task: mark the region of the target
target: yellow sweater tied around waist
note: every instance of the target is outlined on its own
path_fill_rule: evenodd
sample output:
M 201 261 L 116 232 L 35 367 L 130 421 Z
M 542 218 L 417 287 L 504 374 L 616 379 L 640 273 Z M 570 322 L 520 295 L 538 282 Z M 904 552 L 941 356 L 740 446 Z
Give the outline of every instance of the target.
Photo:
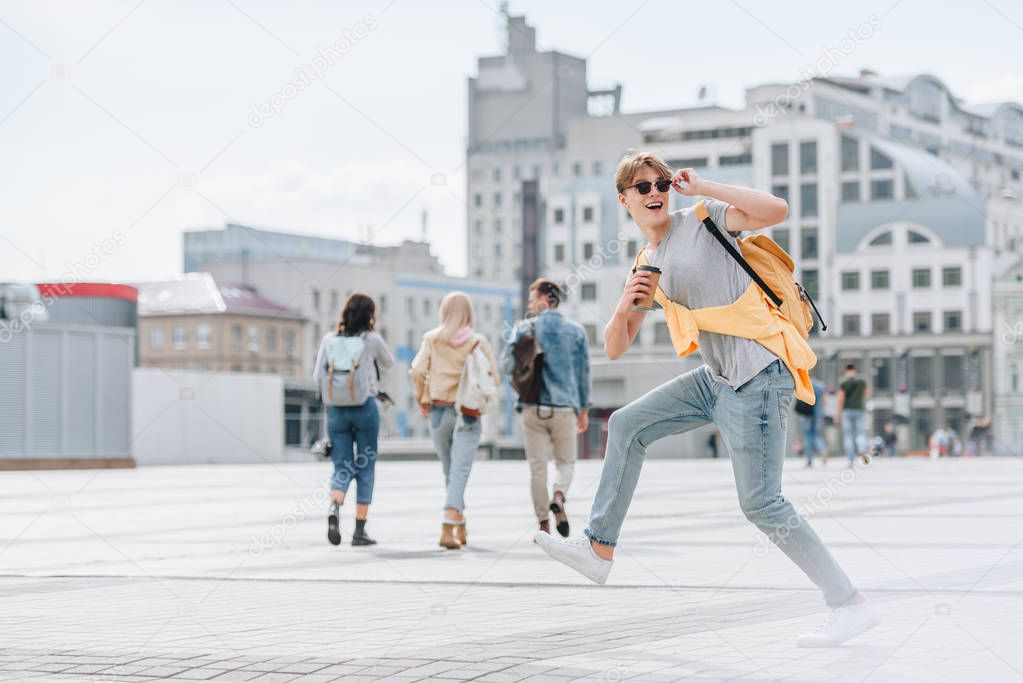
M 654 298 L 663 309 L 673 346 L 680 358 L 699 350 L 698 338 L 700 330 L 751 339 L 758 342 L 781 359 L 793 376 L 796 397 L 809 404 L 815 404 L 815 395 L 810 380 L 809 370 L 815 366 L 817 358 L 807 342 L 755 282 L 751 282 L 742 295 L 732 304 L 696 309 L 690 309 L 668 298 L 658 286 Z M 649 263 L 641 249 L 637 261 L 641 264 Z

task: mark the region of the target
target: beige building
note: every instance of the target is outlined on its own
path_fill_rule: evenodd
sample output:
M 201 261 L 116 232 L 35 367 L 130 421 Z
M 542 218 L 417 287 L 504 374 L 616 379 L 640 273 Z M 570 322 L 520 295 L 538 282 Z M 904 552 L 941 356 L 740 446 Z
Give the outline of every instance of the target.
M 138 306 L 139 366 L 207 372 L 237 372 L 278 374 L 289 377 L 301 375 L 305 347 L 302 342 L 304 319 L 299 312 L 264 299 L 253 288 L 241 285 L 217 284 L 209 273 L 189 273 L 175 280 L 136 284 L 139 291 Z

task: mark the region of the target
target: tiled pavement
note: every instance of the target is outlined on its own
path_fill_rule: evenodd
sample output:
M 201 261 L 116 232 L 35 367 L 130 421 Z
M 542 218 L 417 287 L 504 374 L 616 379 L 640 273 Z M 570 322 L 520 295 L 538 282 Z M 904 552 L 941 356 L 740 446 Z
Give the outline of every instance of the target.
M 608 586 L 592 586 L 550 561 L 532 545 L 526 469 L 524 462 L 479 462 L 468 491 L 469 547 L 453 553 L 435 547 L 441 497 L 438 464 L 380 462 L 371 531 L 382 543 L 374 549 L 328 546 L 323 535 L 325 465 L 208 466 L 95 472 L 0 473 L 0 680 L 150 681 L 159 679 L 237 681 L 423 680 L 964 681 L 1023 680 L 1023 460 L 878 461 L 863 471 L 803 470 L 795 460 L 787 464 L 786 494 L 802 508 L 862 590 L 878 603 L 886 619 L 879 628 L 839 649 L 812 652 L 794 648 L 793 637 L 822 620 L 822 604 L 813 586 L 777 551 L 764 543 L 737 510 L 728 463 L 720 461 L 648 461 Z M 601 463 L 581 462 L 570 510 L 575 526 L 581 529 Z

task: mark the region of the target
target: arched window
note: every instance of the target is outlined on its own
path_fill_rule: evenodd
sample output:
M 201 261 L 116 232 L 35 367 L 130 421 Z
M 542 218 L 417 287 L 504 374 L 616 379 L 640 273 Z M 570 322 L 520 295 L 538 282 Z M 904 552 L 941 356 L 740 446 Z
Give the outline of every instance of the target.
M 907 230 L 908 238 L 908 242 L 911 244 L 919 244 L 930 243 L 930 239 L 926 236 L 920 233 L 913 230 Z
M 869 246 L 873 246 L 892 245 L 892 235 L 891 231 L 887 231 L 881 233 L 875 237 L 870 241 Z

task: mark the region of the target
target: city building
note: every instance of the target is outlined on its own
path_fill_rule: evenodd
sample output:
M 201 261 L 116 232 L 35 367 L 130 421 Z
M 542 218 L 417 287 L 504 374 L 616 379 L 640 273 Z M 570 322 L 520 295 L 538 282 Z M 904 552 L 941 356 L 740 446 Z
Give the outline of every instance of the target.
M 993 297 L 994 325 L 994 400 L 995 408 L 993 417 L 994 449 L 997 454 L 1023 456 L 1023 258 L 995 279 Z
M 885 78 L 867 70 L 852 78 L 824 74 L 795 83 L 766 84 L 747 89 L 745 106 L 738 110 L 712 105 L 633 113 L 620 111 L 621 87 L 591 91 L 586 82 L 586 61 L 554 51 L 537 51 L 534 30 L 520 17 L 509 17 L 507 54 L 480 58 L 469 82 L 467 169 L 467 238 L 469 262 L 476 271 L 522 284 L 535 272 L 565 280 L 573 294 L 564 310 L 587 327 L 597 360 L 602 328 L 616 303 L 642 237 L 617 202 L 612 171 L 629 150 L 653 150 L 674 168 L 693 167 L 706 178 L 768 190 L 788 200 L 788 219 L 767 232 L 794 256 L 798 278 L 818 302 L 828 327 L 814 329 L 812 343 L 820 359 L 818 374 L 834 387 L 845 362 L 856 362 L 874 388 L 872 412 L 875 427 L 894 420 L 903 448 L 921 449 L 932 430 L 945 425 L 965 434 L 972 419 L 992 414 L 992 274 L 1005 269 L 1023 250 L 1023 181 L 1023 107 L 1012 102 L 980 107 L 966 105 L 933 75 Z M 621 360 L 594 364 L 594 393 L 598 419 L 663 378 L 668 367 L 691 367 L 695 360 L 674 361 L 662 316 L 650 315 L 634 348 Z M 660 447 L 655 455 L 705 452 L 701 435 Z M 597 443 L 603 426 L 597 419 L 588 442 Z M 693 201 L 673 193 L 675 209 Z
M 418 348 L 423 333 L 437 325 L 440 302 L 449 291 L 462 290 L 472 297 L 477 317 L 477 330 L 488 337 L 496 353 L 501 347 L 502 333 L 511 327 L 519 288 L 479 278 L 447 277 L 425 242 L 406 241 L 396 246 L 355 245 L 337 239 L 337 243 L 351 246 L 350 258 L 340 256 L 346 247 L 323 245 L 322 253 L 301 254 L 299 245 L 325 239 L 286 233 L 269 233 L 251 228 L 229 226 L 222 232 L 243 235 L 252 243 L 271 242 L 269 235 L 274 235 L 275 252 L 241 258 L 236 244 L 222 252 L 205 246 L 204 257 L 210 260 L 196 262 L 196 267 L 207 271 L 219 281 L 240 283 L 255 288 L 271 302 L 297 310 L 304 319 L 301 370 L 285 381 L 287 444 L 294 446 L 306 444 L 316 436 L 321 419 L 321 407 L 311 378 L 316 352 L 324 333 L 336 327 L 345 299 L 356 290 L 373 297 L 377 306 L 376 329 L 394 350 L 399 366 L 382 374 L 380 386 L 395 402 L 382 408 L 381 436 L 427 439 L 429 434 L 427 422 L 420 414 L 408 381 L 408 366 Z M 507 385 L 500 413 L 485 420 L 485 432 L 491 439 L 510 435 L 514 427 L 512 389 Z M 230 242 L 226 238 L 207 238 L 209 244 Z M 217 231 L 200 231 L 207 236 Z M 186 235 L 186 244 L 195 243 Z
M 245 285 L 218 284 L 209 273 L 191 273 L 174 280 L 138 283 L 139 343 L 139 366 L 206 372 L 266 373 L 296 376 L 303 367 L 305 347 L 301 342 L 304 322 L 301 313 L 265 299 L 253 288 Z
M 37 284 L 0 284 L 0 469 L 101 468 L 135 466 L 132 449 L 132 370 L 135 363 L 136 309 L 137 291 L 131 286 L 106 283 L 45 283 Z

